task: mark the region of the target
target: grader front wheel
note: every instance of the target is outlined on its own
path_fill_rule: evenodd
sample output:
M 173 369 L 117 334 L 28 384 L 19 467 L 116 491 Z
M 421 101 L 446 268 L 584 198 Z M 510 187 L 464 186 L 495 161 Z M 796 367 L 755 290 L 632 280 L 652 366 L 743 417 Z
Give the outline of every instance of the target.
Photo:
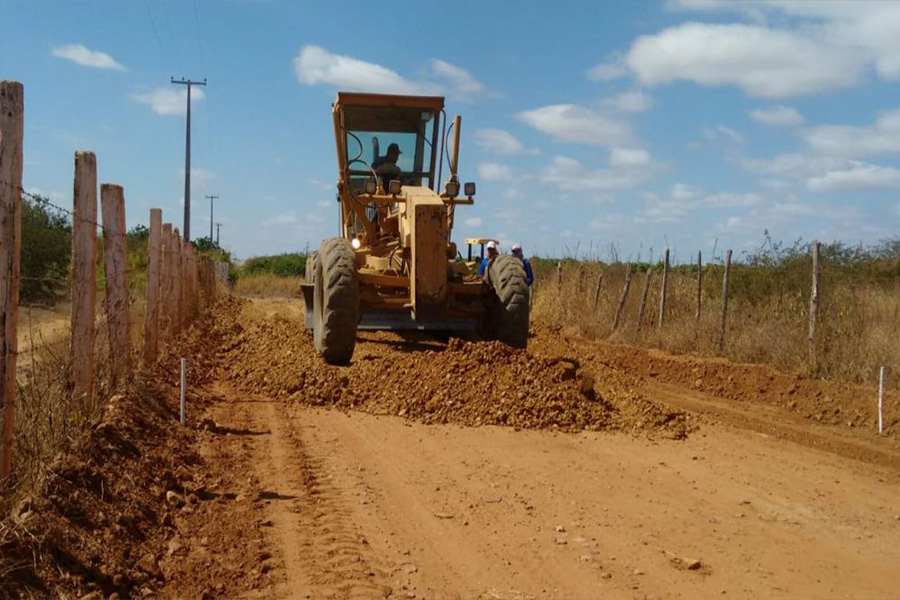
M 349 363 L 354 351 L 359 313 L 359 288 L 357 278 L 355 255 L 349 241 L 339 238 L 324 241 L 314 261 L 314 275 L 313 330 L 315 346 L 327 363 L 341 365 Z

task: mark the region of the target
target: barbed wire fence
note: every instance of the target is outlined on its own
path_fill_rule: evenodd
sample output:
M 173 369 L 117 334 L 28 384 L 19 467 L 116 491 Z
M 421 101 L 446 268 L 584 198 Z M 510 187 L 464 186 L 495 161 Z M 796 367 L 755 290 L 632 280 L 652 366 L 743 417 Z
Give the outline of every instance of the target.
M 130 239 L 132 249 L 148 252 L 143 264 L 129 265 L 129 237 L 126 229 L 124 188 L 115 184 L 98 185 L 95 154 L 83 150 L 75 153 L 73 206 L 69 207 L 23 185 L 23 86 L 16 82 L 0 81 L 0 325 L 0 493 L 7 501 L 14 491 L 34 484 L 57 451 L 79 434 L 108 398 L 127 389 L 138 369 L 155 366 L 164 353 L 177 349 L 176 338 L 216 301 L 216 264 L 181 239 L 177 229 L 162 221 L 162 210 L 151 208 L 147 235 Z M 39 217 L 27 223 L 29 233 L 37 231 L 24 248 L 28 260 L 36 257 L 43 242 L 53 243 L 58 253 L 51 269 L 21 272 L 23 243 L 22 217 L 24 207 Z M 30 298 L 19 307 L 20 286 L 25 282 L 53 288 L 44 308 Z

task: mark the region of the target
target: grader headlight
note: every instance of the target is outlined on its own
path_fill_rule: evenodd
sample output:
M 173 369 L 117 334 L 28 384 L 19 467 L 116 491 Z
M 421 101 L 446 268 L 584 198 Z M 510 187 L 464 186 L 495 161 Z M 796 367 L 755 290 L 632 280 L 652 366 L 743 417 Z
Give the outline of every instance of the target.
M 401 191 L 402 185 L 400 180 L 392 180 L 389 184 L 389 193 L 392 195 L 398 195 Z
M 459 195 L 459 186 L 458 182 L 450 180 L 446 182 L 444 191 L 446 196 L 453 198 Z
M 464 186 L 464 192 L 466 196 L 471 197 L 475 195 L 476 191 L 476 184 L 473 182 L 467 182 Z
M 369 179 L 365 181 L 365 193 L 371 195 L 375 194 L 377 190 L 377 183 L 375 179 Z

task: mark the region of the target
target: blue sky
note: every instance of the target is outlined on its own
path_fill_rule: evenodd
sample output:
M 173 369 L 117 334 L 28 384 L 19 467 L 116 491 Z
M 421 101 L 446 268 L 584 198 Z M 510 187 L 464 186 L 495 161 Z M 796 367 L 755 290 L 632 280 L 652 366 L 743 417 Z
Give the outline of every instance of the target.
M 85 148 L 97 152 L 100 181 L 124 185 L 129 226 L 147 222 L 149 207 L 163 207 L 164 218 L 181 227 L 184 153 L 184 88 L 169 84 L 170 77 L 207 78 L 209 84 L 193 102 L 193 235 L 209 233 L 209 194 L 218 194 L 215 221 L 222 221 L 222 243 L 240 257 L 310 248 L 337 233 L 336 164 L 329 106 L 337 90 L 446 94 L 449 114 L 463 114 L 460 178 L 478 182 L 476 206 L 460 208 L 454 237 L 491 236 L 522 243 L 529 254 L 586 253 L 606 258 L 613 243 L 620 258 L 645 259 L 669 246 L 680 261 L 700 250 L 734 248 L 738 253 L 760 243 L 765 229 L 780 240 L 813 239 L 871 243 L 900 233 L 900 2 L 640 2 L 396 2 L 178 1 L 64 2 L 4 0 L 0 77 L 25 83 L 25 186 L 70 205 L 74 151 Z

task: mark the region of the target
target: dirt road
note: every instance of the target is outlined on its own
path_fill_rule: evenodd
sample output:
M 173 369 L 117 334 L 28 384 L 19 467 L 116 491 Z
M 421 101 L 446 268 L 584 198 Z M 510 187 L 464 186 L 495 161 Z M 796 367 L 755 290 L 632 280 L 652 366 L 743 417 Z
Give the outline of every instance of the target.
M 312 407 L 293 396 L 246 391 L 248 380 L 222 369 L 200 447 L 208 477 L 226 499 L 185 527 L 178 543 L 187 559 L 168 579 L 163 594 L 177 596 L 217 595 L 262 597 L 555 598 L 842 597 L 896 597 L 900 588 L 900 493 L 900 456 L 895 443 L 808 422 L 779 407 L 734 403 L 654 380 L 642 383 L 644 401 L 684 412 L 699 425 L 682 440 L 643 429 L 634 434 L 612 429 L 574 433 L 502 426 L 465 427 L 458 424 L 428 424 L 387 415 Z M 393 347 L 381 337 L 360 343 L 356 355 L 402 360 L 402 339 Z M 295 306 L 264 303 L 244 312 L 251 322 L 299 314 Z M 219 575 L 203 575 L 200 565 L 236 565 L 224 586 Z M 355 365 L 343 370 L 346 389 L 353 389 Z M 543 343 L 539 337 L 534 352 L 551 352 L 556 342 Z M 582 352 L 580 369 L 591 368 Z

